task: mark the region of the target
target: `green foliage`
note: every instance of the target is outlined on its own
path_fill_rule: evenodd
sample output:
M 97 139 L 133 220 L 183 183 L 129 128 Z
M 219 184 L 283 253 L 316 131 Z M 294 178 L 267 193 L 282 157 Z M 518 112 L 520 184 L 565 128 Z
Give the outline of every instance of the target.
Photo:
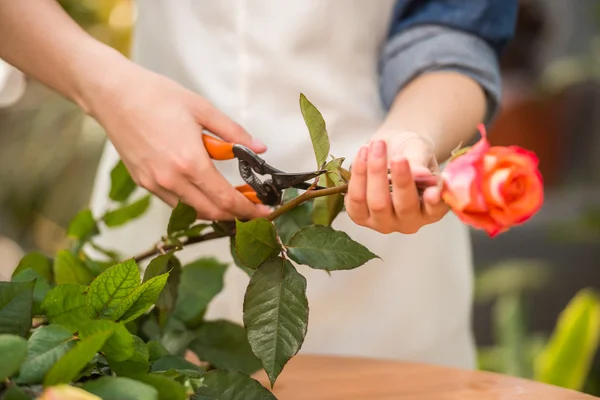
M 314 225 L 306 227 L 297 232 L 289 241 L 288 246 L 288 255 L 296 262 L 300 264 L 304 264 L 316 269 L 335 270 L 353 269 L 377 257 L 365 247 L 354 241 L 345 233 L 340 231 L 336 231 L 330 227 Z
M 110 249 L 106 249 L 93 242 L 102 230 L 121 226 L 143 215 L 150 205 L 151 194 L 130 200 L 137 187 L 120 161 L 111 172 L 111 187 L 108 195 L 116 207 L 96 217 L 87 208 L 76 214 L 68 228 L 69 245 L 51 258 L 36 252 L 23 256 L 10 282 L 0 282 L 0 353 L 4 355 L 0 373 L 0 398 L 19 399 L 37 397 L 50 387 L 59 392 L 77 387 L 103 399 L 169 400 L 198 399 L 276 399 L 271 392 L 249 376 L 263 368 L 273 386 L 289 360 L 299 352 L 308 329 L 309 307 L 306 294 L 307 282 L 297 264 L 332 271 L 355 268 L 376 257 L 368 249 L 329 226 L 342 209 L 343 194 L 286 207 L 278 218 L 261 218 L 248 221 L 197 223 L 195 210 L 180 202 L 171 213 L 165 234 L 151 251 L 126 260 Z M 227 320 L 206 320 L 205 316 L 213 299 L 223 290 L 228 264 L 214 257 L 203 257 L 183 265 L 176 255 L 191 243 L 229 236 L 230 249 L 236 264 L 251 277 L 244 296 L 242 326 Z M 348 172 L 341 167 L 343 160 L 334 158 L 326 164 L 330 147 L 322 114 L 302 95 L 301 108 L 313 143 L 318 164 L 328 170 L 319 183 L 324 186 L 333 187 L 346 183 Z M 303 195 L 295 189 L 284 192 L 285 203 Z M 87 252 L 87 248 L 100 252 L 106 259 L 95 260 Z M 199 366 L 185 359 L 189 351 L 200 359 Z
M 189 344 L 189 348 L 201 359 L 209 363 L 217 368 L 237 370 L 250 375 L 257 371 L 261 368 L 261 362 L 254 354 L 249 344 L 244 327 L 224 320 L 204 322 L 199 329 L 197 337 Z
M 32 324 L 33 294 L 35 281 L 29 282 L 0 282 L 0 334 L 10 334 L 26 336 Z
M 585 288 L 576 295 L 562 312 L 557 323 L 556 328 L 546 347 L 537 358 L 535 365 L 535 375 L 537 380 L 555 385 L 577 390 L 582 389 L 589 371 L 593 358 L 596 353 L 600 339 L 600 300 L 597 294 L 591 290 Z
M 204 386 L 198 389 L 192 400 L 242 400 L 272 400 L 276 398 L 259 383 L 246 375 L 236 371 L 213 370 L 204 375 Z
M 42 327 L 32 333 L 28 343 L 27 357 L 20 367 L 20 373 L 17 382 L 22 383 L 31 384 L 42 383 L 44 377 L 51 367 L 71 349 L 75 343 L 71 332 L 67 329 L 59 325 L 51 325 Z
M 14 271 L 12 275 L 13 277 L 28 269 L 31 269 L 44 278 L 48 282 L 53 282 L 53 277 L 52 260 L 42 254 L 38 252 L 33 252 L 24 256 L 20 261 L 18 265 Z
M 179 201 L 176 207 L 171 214 L 170 219 L 168 225 L 167 232 L 169 235 L 189 229 L 190 227 L 196 220 L 197 213 L 193 208 Z
M 68 236 L 81 242 L 86 242 L 95 235 L 99 234 L 99 230 L 96 221 L 93 216 L 89 209 L 85 209 L 78 213 L 72 221 L 69 226 L 67 230 L 67 234 Z
M 311 138 L 318 166 L 320 167 L 324 165 L 329 155 L 330 148 L 330 144 L 326 129 L 326 124 L 322 115 L 316 107 L 307 99 L 305 95 L 301 94 L 300 97 L 300 109 Z
M 254 273 L 248 286 L 244 300 L 244 320 L 250 344 L 254 352 L 261 360 L 270 380 L 272 386 L 285 365 L 300 349 L 307 331 L 309 310 L 306 295 L 306 279 L 300 274 L 296 270 L 290 262 L 281 258 L 275 258 L 265 263 Z
M 277 233 L 274 225 L 269 221 L 263 218 L 244 222 L 236 221 L 236 253 L 241 263 L 250 268 L 255 269 L 266 261 L 278 255 L 281 251 L 281 247 L 277 239 Z
M 529 331 L 526 321 L 526 304 L 524 300 L 524 294 L 529 291 L 539 289 L 548 281 L 549 275 L 545 265 L 537 262 L 511 260 L 496 265 L 480 274 L 477 279 L 477 301 L 493 301 L 493 325 L 496 342 L 494 346 L 479 349 L 479 367 L 482 369 L 539 381 L 579 391 L 587 390 L 592 363 L 600 342 L 600 298 L 596 292 L 590 289 L 583 289 L 577 293 L 560 315 L 555 328 L 550 337 Z M 494 286 L 490 283 L 494 280 L 498 283 Z
M 21 364 L 25 359 L 27 355 L 27 341 L 19 336 L 8 334 L 0 334 L 0 354 L 2 354 L 2 363 L 0 363 L 0 382 L 11 376 L 19 370 Z
M 71 333 L 76 332 L 81 325 L 88 323 L 89 318 L 86 309 L 86 295 L 87 287 L 76 283 L 68 283 L 56 287 L 47 293 L 46 297 L 42 303 L 42 308 L 50 322 L 61 325 L 69 329 Z
M 104 223 L 109 227 L 117 227 L 125 224 L 139 217 L 145 213 L 149 207 L 151 199 L 151 195 L 146 195 L 138 200 L 113 211 L 110 211 L 105 214 L 103 218 Z
M 344 196 L 340 193 L 329 196 L 322 197 L 315 199 L 312 214 L 312 222 L 315 224 L 328 226 L 332 224 L 334 220 L 344 207 Z M 319 185 L 330 188 L 344 184 L 345 182 L 342 178 L 339 170 L 344 160 L 342 157 L 331 161 L 325 165 L 325 169 L 329 172 L 319 177 Z
M 128 200 L 130 196 L 135 190 L 137 186 L 131 177 L 127 169 L 122 161 L 119 161 L 112 170 L 110 175 L 111 177 L 111 185 L 109 195 L 110 199 L 117 202 L 124 202 Z

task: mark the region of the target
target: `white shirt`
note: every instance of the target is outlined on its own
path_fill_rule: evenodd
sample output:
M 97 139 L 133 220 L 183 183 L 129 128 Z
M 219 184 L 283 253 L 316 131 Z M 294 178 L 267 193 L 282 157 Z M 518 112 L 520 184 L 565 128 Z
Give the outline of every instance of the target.
M 380 101 L 377 62 L 387 32 L 393 4 L 393 0 L 349 1 L 339 8 L 337 0 L 219 0 L 141 0 L 136 24 L 133 59 L 145 67 L 170 77 L 200 94 L 268 145 L 269 150 L 264 156 L 270 164 L 288 171 L 313 170 L 315 165 L 310 139 L 299 109 L 298 99 L 301 92 L 321 111 L 327 123 L 332 154 L 352 161 L 358 149 L 377 129 L 385 113 Z M 307 278 L 310 312 L 308 333 L 301 352 L 373 357 L 426 362 L 470 368 L 474 366 L 474 350 L 470 327 L 472 276 L 471 253 L 468 231 L 451 213 L 440 222 L 423 228 L 415 235 L 385 235 L 354 225 L 344 213 L 333 224 L 381 257 L 351 271 L 334 272 L 331 277 L 324 272 L 302 267 L 298 270 Z M 147 215 L 121 229 L 106 230 L 100 242 L 130 255 L 148 248 L 164 234 L 171 209 L 156 199 Z M 226 275 L 225 289 L 212 303 L 206 317 L 210 319 L 225 318 L 241 323 L 243 295 L 249 278 L 232 263 Z M 113 147 L 108 144 L 100 165 L 91 208 L 98 213 L 106 209 L 110 170 L 119 159 Z M 217 240 L 189 247 L 178 255 L 185 262 L 204 255 L 231 263 L 228 240 Z M 236 161 L 218 162 L 219 169 L 232 183 L 241 184 Z

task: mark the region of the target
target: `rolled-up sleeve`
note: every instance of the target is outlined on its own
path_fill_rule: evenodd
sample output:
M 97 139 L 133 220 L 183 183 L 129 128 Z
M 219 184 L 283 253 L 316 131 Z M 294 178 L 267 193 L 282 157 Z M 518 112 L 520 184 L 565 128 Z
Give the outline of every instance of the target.
M 469 3 L 446 0 L 434 0 L 428 1 L 418 0 L 419 7 L 410 9 L 411 1 L 399 1 L 388 40 L 382 50 L 380 62 L 380 74 L 381 96 L 385 106 L 388 110 L 399 91 L 418 75 L 429 72 L 443 70 L 452 70 L 463 74 L 478 82 L 486 94 L 487 108 L 485 123 L 489 123 L 496 114 L 500 104 L 502 90 L 499 63 L 499 55 L 506 44 L 512 37 L 516 20 L 517 0 L 502 0 L 504 8 L 497 9 L 499 3 L 495 0 L 479 0 Z M 468 6 L 472 3 L 480 4 L 476 7 Z

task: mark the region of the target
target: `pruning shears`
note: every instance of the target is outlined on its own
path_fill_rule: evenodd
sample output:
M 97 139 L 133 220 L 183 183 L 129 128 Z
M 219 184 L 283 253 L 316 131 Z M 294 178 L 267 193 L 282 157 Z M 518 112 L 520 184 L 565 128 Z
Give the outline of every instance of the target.
M 285 189 L 294 188 L 305 190 L 312 188 L 318 190 L 324 187 L 306 182 L 318 177 L 323 174 L 327 173 L 327 169 L 297 173 L 288 173 L 280 170 L 270 165 L 253 151 L 243 145 L 227 142 L 206 134 L 202 135 L 204 145 L 210 157 L 215 160 L 225 160 L 238 159 L 240 175 L 246 184 L 236 187 L 244 196 L 254 203 L 272 206 L 281 204 L 282 194 Z M 255 175 L 269 175 L 270 177 L 262 181 Z

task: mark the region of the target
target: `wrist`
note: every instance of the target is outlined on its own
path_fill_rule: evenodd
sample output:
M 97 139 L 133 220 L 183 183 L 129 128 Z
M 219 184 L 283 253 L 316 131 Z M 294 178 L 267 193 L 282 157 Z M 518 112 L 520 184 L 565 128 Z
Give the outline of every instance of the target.
M 112 103 L 118 97 L 123 89 L 123 83 L 137 66 L 116 50 L 108 46 L 102 44 L 94 43 L 98 46 L 92 46 L 90 51 L 85 54 L 85 58 L 74 64 L 73 72 L 74 82 L 70 96 L 77 105 L 87 114 L 97 118 L 102 104 Z

